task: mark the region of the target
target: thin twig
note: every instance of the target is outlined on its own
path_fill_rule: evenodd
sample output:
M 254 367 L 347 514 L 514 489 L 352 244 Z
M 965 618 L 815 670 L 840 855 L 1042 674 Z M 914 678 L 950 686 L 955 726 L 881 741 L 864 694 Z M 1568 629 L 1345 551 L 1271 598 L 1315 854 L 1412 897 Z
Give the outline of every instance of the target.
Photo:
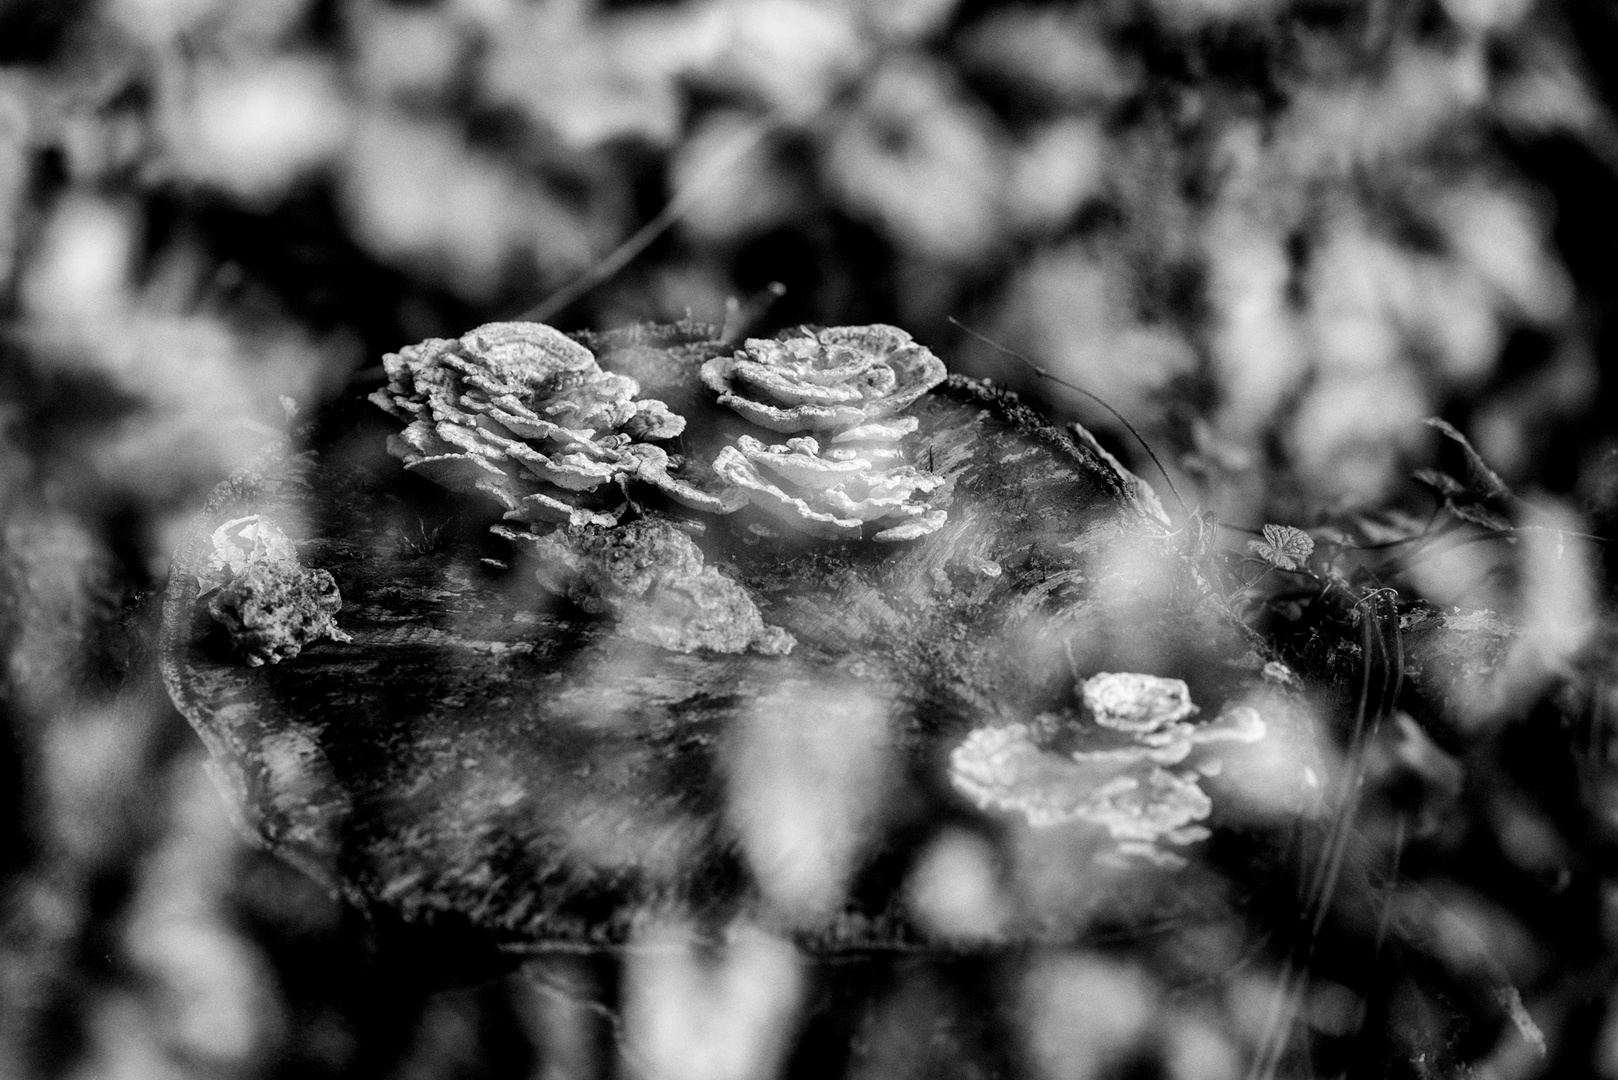
M 1180 508 L 1187 517 L 1191 516 L 1190 510 L 1178 491 L 1170 475 L 1148 443 L 1133 425 L 1116 409 L 1096 394 L 1055 375 L 1023 354 L 993 340 L 981 333 L 969 327 L 953 316 L 949 316 L 948 321 L 959 329 L 988 346 L 1024 364 L 1037 375 L 1084 396 L 1097 403 L 1121 423 L 1139 443 L 1163 477 Z
M 619 272 L 676 223 L 710 190 L 714 182 L 760 144 L 771 131 L 770 124 L 761 120 L 751 124 L 724 146 L 698 175 L 669 201 L 660 212 L 588 271 L 531 308 L 516 317 L 517 321 L 546 322 L 566 309 L 587 293 Z

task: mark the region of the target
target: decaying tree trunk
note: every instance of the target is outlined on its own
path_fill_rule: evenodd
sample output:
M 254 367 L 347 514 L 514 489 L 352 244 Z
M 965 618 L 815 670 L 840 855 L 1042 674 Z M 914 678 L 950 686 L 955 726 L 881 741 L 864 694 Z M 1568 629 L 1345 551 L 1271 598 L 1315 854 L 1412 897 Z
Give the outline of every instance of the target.
M 1015 731 L 1056 758 L 1095 726 L 1082 715 L 1075 686 L 1099 671 L 1141 671 L 1184 679 L 1206 719 L 1258 682 L 1245 636 L 1208 598 L 1195 563 L 1108 460 L 991 386 L 954 376 L 911 408 L 921 427 L 905 444 L 911 460 L 953 481 L 947 524 L 931 535 L 896 544 L 757 534 L 740 514 L 691 525 L 707 563 L 745 586 L 766 622 L 796 639 L 790 654 L 678 652 L 642 642 L 540 587 L 529 554 L 485 530 L 499 511 L 423 483 L 382 451 L 386 419 L 368 417 L 262 462 L 220 488 L 187 534 L 174 563 L 165 610 L 164 671 L 173 698 L 206 742 L 221 782 L 249 834 L 365 908 L 389 908 L 410 920 L 466 919 L 515 951 L 620 947 L 671 921 L 715 936 L 742 921 L 787 933 L 808 950 L 963 948 L 1026 940 L 1071 940 L 1102 917 L 1124 927 L 1211 904 L 1161 859 L 1142 858 L 1154 838 L 1081 820 L 1044 827 L 1009 803 L 975 803 L 951 777 L 952 755 L 975 730 Z M 256 513 L 299 540 L 299 559 L 335 578 L 344 603 L 335 620 L 352 641 L 321 640 L 282 664 L 244 665 L 200 600 L 199 580 L 220 524 Z M 627 374 L 689 419 L 684 448 L 697 455 L 720 415 L 696 377 L 698 365 L 726 348 L 692 326 L 585 337 L 605 368 Z M 966 869 L 931 889 L 924 868 L 938 851 L 967 852 Z M 984 874 L 988 896 L 951 908 L 951 888 Z M 1122 768 L 1057 779 L 1100 786 Z

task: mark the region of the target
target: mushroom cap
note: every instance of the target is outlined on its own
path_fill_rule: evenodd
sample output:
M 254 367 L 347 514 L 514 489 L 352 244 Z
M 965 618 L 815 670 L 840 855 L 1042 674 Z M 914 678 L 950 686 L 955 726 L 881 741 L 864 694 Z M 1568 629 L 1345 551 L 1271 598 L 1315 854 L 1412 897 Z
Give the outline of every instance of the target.
M 623 511 L 584 496 L 646 471 L 655 484 L 688 504 L 710 509 L 723 501 L 683 484 L 668 474 L 668 456 L 654 459 L 630 451 L 680 434 L 686 422 L 660 401 L 639 398 L 640 386 L 632 377 L 600 370 L 591 351 L 553 328 L 539 323 L 506 322 L 483 325 L 458 339 L 431 339 L 384 357 L 389 386 L 371 395 L 372 402 L 406 423 L 405 429 L 389 440 L 389 449 L 410 468 L 454 490 L 490 494 L 505 508 L 507 519 L 524 522 L 610 523 Z M 652 470 L 647 461 L 661 460 L 662 470 Z
M 1083 700 L 1099 724 L 1132 733 L 1148 733 L 1157 731 L 1195 714 L 1198 710 L 1191 700 L 1188 686 L 1183 680 L 1136 673 L 1100 673 L 1085 681 L 1081 689 Z
M 910 539 L 938 530 L 948 515 L 922 499 L 946 484 L 942 477 L 908 466 L 892 467 L 864 456 L 834 457 L 821 455 L 818 441 L 809 437 L 793 438 L 783 444 L 767 445 L 745 434 L 721 451 L 713 466 L 715 472 L 744 493 L 750 502 L 798 529 L 825 536 L 854 536 L 868 523 L 886 524 L 872 539 L 891 541 Z
M 975 729 L 950 754 L 950 778 L 953 786 L 983 810 L 1020 814 L 1031 827 L 1047 828 L 1081 820 L 1108 830 L 1120 854 L 1138 856 L 1163 865 L 1181 865 L 1185 860 L 1157 846 L 1164 843 L 1184 846 L 1206 838 L 1210 831 L 1198 824 L 1211 814 L 1212 802 L 1193 772 L 1169 769 L 1145 756 L 1128 754 L 1063 755 L 1040 745 L 1029 725 L 1017 723 Z
M 826 537 L 845 537 L 858 535 L 863 523 L 858 518 L 842 518 L 812 506 L 807 499 L 790 494 L 764 477 L 749 459 L 744 449 L 736 445 L 723 448 L 712 464 L 715 473 L 744 493 L 749 502 L 799 530 Z
M 533 322 L 497 322 L 479 326 L 459 339 L 460 352 L 473 376 L 513 388 L 512 392 L 546 396 L 567 382 L 568 374 L 586 374 L 600 371 L 594 356 L 587 348 L 550 326 Z
M 708 361 L 702 368 L 702 380 L 719 395 L 720 402 L 762 427 L 779 432 L 830 431 L 856 427 L 895 415 L 945 378 L 944 363 L 899 328 L 880 324 L 801 331 L 779 340 L 749 339 L 737 354 Z

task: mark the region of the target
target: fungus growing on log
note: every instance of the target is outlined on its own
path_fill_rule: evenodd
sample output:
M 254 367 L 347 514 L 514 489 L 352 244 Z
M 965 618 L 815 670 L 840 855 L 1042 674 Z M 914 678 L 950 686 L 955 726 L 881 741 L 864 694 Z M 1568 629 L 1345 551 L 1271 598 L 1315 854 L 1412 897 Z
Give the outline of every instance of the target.
M 592 352 L 553 328 L 539 323 L 509 322 L 484 325 L 458 339 L 432 339 L 383 357 L 389 385 L 371 395 L 371 401 L 408 425 L 389 440 L 389 448 L 410 469 L 456 491 L 482 491 L 502 503 L 506 519 L 525 523 L 614 524 L 628 504 L 618 486 L 626 479 L 637 478 L 700 510 L 724 508 L 723 499 L 697 490 L 670 475 L 670 455 L 653 443 L 678 436 L 686 423 L 660 400 L 640 398 L 635 379 L 601 370 Z
M 1081 689 L 1083 701 L 1100 724 L 1132 733 L 1149 734 L 1194 715 L 1199 709 L 1191 702 L 1187 685 L 1183 680 L 1133 673 L 1100 673 L 1086 680 Z
M 754 505 L 792 526 L 820 536 L 857 537 L 868 524 L 877 527 L 871 538 L 880 541 L 911 539 L 937 530 L 946 520 L 946 511 L 933 507 L 924 497 L 944 487 L 943 478 L 907 465 L 889 466 L 858 452 L 834 458 L 835 447 L 823 454 L 817 440 L 807 437 L 789 439 L 785 445 L 768 446 L 744 434 L 734 445 L 725 447 L 714 462 L 715 473 L 744 492 Z
M 1217 772 L 1217 763 L 1200 761 L 1192 768 L 1171 768 L 1186 762 L 1198 745 L 1222 741 L 1252 742 L 1264 737 L 1265 725 L 1252 707 L 1236 706 L 1205 725 L 1187 722 L 1198 711 L 1183 680 L 1133 673 L 1101 673 L 1087 680 L 1078 688 L 1096 723 L 1084 726 L 1077 718 L 1042 715 L 1036 725 L 1016 724 L 978 728 L 953 750 L 950 760 L 951 783 L 983 810 L 1020 813 L 1031 826 L 1046 827 L 1081 820 L 1106 828 L 1121 854 L 1145 857 L 1157 863 L 1174 864 L 1179 857 L 1156 846 L 1160 843 L 1185 845 L 1207 837 L 1209 831 L 1197 824 L 1211 814 L 1212 802 L 1200 786 L 1199 773 Z
M 947 376 L 943 362 L 903 330 L 882 324 L 804 330 L 777 340 L 749 339 L 737 355 L 709 360 L 702 368 L 703 381 L 719 394 L 720 401 L 757 425 L 781 433 L 845 430 L 897 415 Z
M 1211 814 L 1212 804 L 1193 772 L 1169 769 L 1151 762 L 1145 754 L 1127 757 L 1064 755 L 1043 747 L 1030 726 L 1018 723 L 976 729 L 950 754 L 950 778 L 953 786 L 981 809 L 1020 814 L 1031 827 L 1044 828 L 1080 821 L 1104 828 L 1115 842 L 1118 854 L 1142 856 L 1161 864 L 1179 864 L 1179 857 L 1156 846 L 1161 843 L 1186 845 L 1208 837 L 1208 830 L 1197 824 Z
M 905 462 L 900 440 L 917 430 L 916 418 L 896 416 L 946 377 L 943 362 L 900 329 L 878 325 L 800 331 L 777 340 L 751 339 L 737 355 L 707 361 L 702 370 L 703 381 L 719 394 L 719 401 L 759 426 L 781 433 L 814 432 L 772 446 L 746 435 L 723 449 L 713 463 L 714 472 L 744 494 L 749 502 L 793 527 L 820 536 L 856 537 L 872 524 L 871 539 L 883 541 L 909 540 L 938 530 L 948 517 L 935 500 L 946 486 L 942 479 Z
M 336 582 L 326 570 L 305 568 L 298 560 L 294 545 L 281 529 L 257 514 L 225 522 L 212 534 L 212 553 L 197 580 L 211 617 L 228 632 L 232 645 L 250 667 L 295 658 L 309 642 L 327 637 L 343 642 L 352 640 L 335 624 L 334 617 L 343 604 Z

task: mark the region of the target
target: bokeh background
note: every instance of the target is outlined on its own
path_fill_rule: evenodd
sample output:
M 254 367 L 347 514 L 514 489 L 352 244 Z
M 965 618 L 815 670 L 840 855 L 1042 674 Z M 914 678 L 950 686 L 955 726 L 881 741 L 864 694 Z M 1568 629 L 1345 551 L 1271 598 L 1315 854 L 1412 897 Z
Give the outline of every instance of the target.
M 954 318 L 1103 398 L 1141 429 L 1190 507 L 1245 528 L 1276 521 L 1391 537 L 1433 509 L 1410 469 L 1461 460 L 1422 417 L 1451 420 L 1505 479 L 1571 528 L 1606 530 L 1617 507 L 1618 10 L 1596 0 L 1133 0 L 1012 4 L 965 0 L 0 0 L 0 513 L 4 513 L 0 635 L 7 657 L 0 751 L 0 1072 L 23 1077 L 539 1076 L 530 984 L 506 980 L 457 990 L 454 952 L 366 922 L 238 838 L 205 772 L 202 751 L 154 681 L 151 614 L 177 534 L 214 484 L 403 344 L 537 309 L 566 330 L 689 317 L 767 332 L 800 322 L 900 324 L 964 372 L 1011 384 L 1058 418 L 1081 420 L 1153 483 L 1161 479 L 1114 417 L 962 331 Z M 863 1029 L 875 1076 L 933 1067 L 908 1044 L 942 974 L 889 975 L 891 991 Z M 1135 971 L 1094 960 L 1041 974 L 1113 1003 L 1092 1022 L 1098 1040 L 1145 1037 L 1152 1007 Z M 1618 1075 L 1618 1028 L 1603 1036 L 1602 987 L 1586 987 L 1560 1065 Z M 1238 1075 L 1243 1044 L 1210 1021 L 1159 1064 L 1176 1078 Z M 1474 560 L 1413 583 L 1441 604 L 1523 607 Z M 1532 976 L 1541 909 L 1482 895 L 1479 932 L 1509 938 Z M 648 225 L 639 255 L 588 291 L 570 290 Z M 1489 828 L 1558 827 L 1508 808 Z M 1591 950 L 1611 952 L 1593 908 Z

